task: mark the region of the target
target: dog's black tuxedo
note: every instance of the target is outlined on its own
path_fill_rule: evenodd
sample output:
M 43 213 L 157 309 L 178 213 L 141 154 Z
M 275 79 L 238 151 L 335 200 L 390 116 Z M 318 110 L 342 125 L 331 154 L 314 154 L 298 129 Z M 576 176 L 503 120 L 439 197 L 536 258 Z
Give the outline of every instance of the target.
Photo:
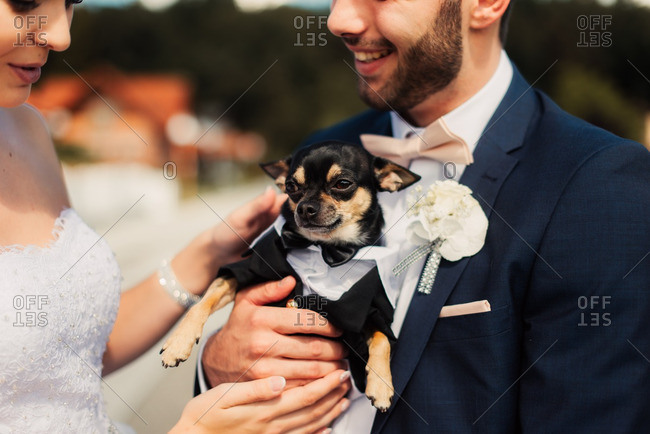
M 390 327 L 393 320 L 394 309 L 386 294 L 376 266 L 365 275 L 336 301 L 329 300 L 315 294 L 303 296 L 303 287 L 301 279 L 285 258 L 292 248 L 303 248 L 313 244 L 285 224 L 281 237 L 274 228 L 268 231 L 255 245 L 244 254 L 244 260 L 223 267 L 219 270 L 218 277 L 234 277 L 238 284 L 238 288 L 244 288 L 254 285 L 280 279 L 289 275 L 293 276 L 297 282 L 292 296 L 276 306 L 285 306 L 288 299 L 293 298 L 299 308 L 315 310 L 343 332 L 341 339 L 349 349 L 350 370 L 358 390 L 365 391 L 366 379 L 365 366 L 369 356 L 367 340 L 373 331 L 380 331 L 388 338 L 392 346 L 397 341 Z M 328 246 L 322 246 L 324 259 L 329 263 L 334 262 L 338 266 L 348 262 L 356 252 L 345 251 L 337 253 Z M 350 256 L 341 262 L 343 256 Z

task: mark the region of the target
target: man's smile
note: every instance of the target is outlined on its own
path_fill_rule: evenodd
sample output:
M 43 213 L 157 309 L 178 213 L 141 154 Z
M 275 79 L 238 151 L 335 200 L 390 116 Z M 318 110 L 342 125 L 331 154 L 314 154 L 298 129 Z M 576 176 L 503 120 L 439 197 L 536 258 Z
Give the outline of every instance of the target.
M 360 62 L 367 63 L 374 61 L 387 56 L 391 53 L 391 50 L 386 49 L 386 50 L 377 51 L 371 52 L 364 51 L 360 52 L 353 52 L 355 59 Z

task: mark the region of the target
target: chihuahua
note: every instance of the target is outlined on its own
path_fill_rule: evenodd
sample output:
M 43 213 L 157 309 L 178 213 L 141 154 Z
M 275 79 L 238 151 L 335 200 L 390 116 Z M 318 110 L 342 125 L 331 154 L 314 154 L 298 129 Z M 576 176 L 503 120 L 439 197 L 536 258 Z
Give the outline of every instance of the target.
M 248 258 L 235 264 L 223 267 L 200 301 L 189 310 L 179 325 L 162 347 L 162 363 L 164 367 L 176 366 L 189 357 L 194 343 L 198 343 L 204 325 L 209 315 L 234 300 L 237 289 L 281 278 L 289 274 L 295 276 L 297 284 L 294 297 L 285 302 L 287 307 L 306 308 L 317 311 L 335 326 L 344 331 L 342 339 L 350 348 L 350 367 L 356 384 L 361 390 L 364 383 L 366 395 L 377 409 L 384 412 L 391 406 L 393 396 L 392 375 L 390 369 L 391 346 L 396 340 L 390 328 L 393 316 L 393 308 L 384 291 L 376 267 L 365 275 L 335 302 L 316 296 L 302 296 L 302 281 L 285 259 L 292 249 L 305 248 L 313 244 L 321 247 L 324 262 L 333 267 L 347 263 L 361 247 L 377 244 L 381 238 L 384 221 L 377 197 L 379 191 L 397 192 L 416 182 L 421 178 L 407 169 L 385 159 L 371 155 L 362 146 L 334 141 L 326 141 L 302 148 L 289 158 L 261 165 L 262 169 L 275 180 L 276 185 L 289 197 L 281 209 L 285 222 L 280 234 L 273 227 L 250 249 Z

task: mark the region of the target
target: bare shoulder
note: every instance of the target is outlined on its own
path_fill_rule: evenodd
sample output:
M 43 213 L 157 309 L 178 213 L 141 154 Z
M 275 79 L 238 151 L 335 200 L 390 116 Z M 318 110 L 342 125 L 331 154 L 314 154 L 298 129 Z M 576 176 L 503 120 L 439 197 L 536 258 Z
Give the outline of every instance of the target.
M 16 125 L 21 126 L 21 130 L 30 136 L 39 137 L 46 137 L 48 142 L 51 142 L 49 129 L 46 121 L 42 114 L 34 107 L 26 103 L 11 110 Z
M 30 145 L 32 153 L 36 153 L 45 158 L 53 165 L 59 166 L 59 162 L 57 157 L 49 128 L 45 119 L 41 113 L 34 107 L 28 104 L 23 105 L 10 109 L 10 115 L 15 126 L 14 133 L 16 135 L 15 141 L 23 145 Z

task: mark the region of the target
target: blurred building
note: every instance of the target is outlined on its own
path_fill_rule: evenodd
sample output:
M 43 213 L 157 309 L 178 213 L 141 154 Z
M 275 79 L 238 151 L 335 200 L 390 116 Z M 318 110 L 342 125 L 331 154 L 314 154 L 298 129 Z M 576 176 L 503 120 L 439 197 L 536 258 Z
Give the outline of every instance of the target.
M 262 137 L 253 133 L 245 133 L 213 124 L 214 120 L 201 121 L 193 111 L 193 88 L 189 80 L 179 75 L 153 74 L 125 74 L 110 67 L 103 67 L 78 76 L 73 74 L 45 79 L 32 93 L 29 102 L 43 113 L 49 125 L 56 143 L 62 149 L 78 149 L 84 160 L 99 163 L 135 163 L 157 168 L 165 168 L 171 175 L 190 182 L 197 179 L 200 158 L 205 162 L 228 160 L 245 162 L 258 161 L 265 152 L 266 144 Z

